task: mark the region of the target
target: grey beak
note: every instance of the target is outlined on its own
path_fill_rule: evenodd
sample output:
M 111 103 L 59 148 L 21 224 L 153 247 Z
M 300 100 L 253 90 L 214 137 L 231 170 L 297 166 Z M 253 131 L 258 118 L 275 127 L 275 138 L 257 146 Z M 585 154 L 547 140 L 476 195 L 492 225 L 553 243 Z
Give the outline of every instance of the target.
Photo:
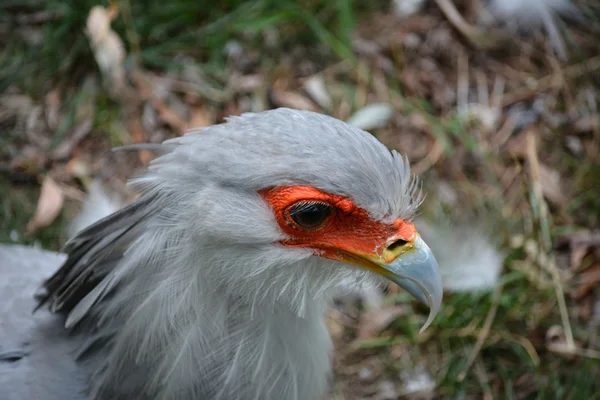
M 392 263 L 380 265 L 391 274 L 385 276 L 404 289 L 422 303 L 429 306 L 430 312 L 427 320 L 419 332 L 422 332 L 431 324 L 439 310 L 443 296 L 442 282 L 437 262 L 427 244 L 419 237 L 413 244 L 412 248 L 399 256 Z

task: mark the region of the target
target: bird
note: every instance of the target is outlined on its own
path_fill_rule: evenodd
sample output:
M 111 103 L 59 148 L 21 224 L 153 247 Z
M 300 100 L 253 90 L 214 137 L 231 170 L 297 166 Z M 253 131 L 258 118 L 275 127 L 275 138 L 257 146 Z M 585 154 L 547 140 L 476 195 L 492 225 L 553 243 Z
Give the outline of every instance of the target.
M 143 399 L 310 400 L 323 398 L 331 378 L 332 340 L 326 328 L 326 310 L 334 297 L 369 282 L 393 281 L 430 309 L 423 330 L 432 322 L 440 307 L 443 295 L 438 263 L 412 222 L 423 199 L 421 182 L 411 175 L 408 158 L 382 144 L 373 135 L 332 117 L 314 112 L 281 108 L 227 118 L 226 122 L 195 130 L 152 146 L 157 155 L 144 172 L 129 181 L 140 196 L 133 202 L 79 232 L 57 253 L 16 245 L 0 246 L 0 399 Z

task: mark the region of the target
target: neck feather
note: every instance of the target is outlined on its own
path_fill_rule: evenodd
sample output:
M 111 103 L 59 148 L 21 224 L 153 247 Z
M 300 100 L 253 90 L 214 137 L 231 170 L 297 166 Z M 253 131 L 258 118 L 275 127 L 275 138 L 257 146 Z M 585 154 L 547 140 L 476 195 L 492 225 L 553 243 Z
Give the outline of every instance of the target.
M 325 296 L 303 298 L 301 315 L 287 304 L 250 302 L 218 285 L 211 274 L 214 269 L 197 261 L 209 257 L 199 258 L 195 251 L 172 251 L 183 244 L 173 241 L 174 234 L 162 237 L 158 234 L 145 233 L 130 249 L 111 275 L 122 277 L 114 295 L 100 303 L 93 312 L 101 323 L 96 335 L 109 343 L 95 355 L 93 393 L 103 398 L 131 398 L 145 394 L 148 398 L 165 399 L 318 399 L 325 389 L 329 377 L 331 341 L 323 320 L 327 300 Z M 188 254 L 184 258 L 173 254 Z

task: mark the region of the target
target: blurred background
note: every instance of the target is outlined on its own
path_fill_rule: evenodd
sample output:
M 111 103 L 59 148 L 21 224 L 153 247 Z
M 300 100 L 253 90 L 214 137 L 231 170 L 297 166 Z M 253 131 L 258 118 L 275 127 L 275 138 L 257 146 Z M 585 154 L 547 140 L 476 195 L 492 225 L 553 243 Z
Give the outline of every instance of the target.
M 226 116 L 284 106 L 323 112 L 370 131 L 385 144 L 407 155 L 427 194 L 418 223 L 441 263 L 446 293 L 443 308 L 430 329 L 418 335 L 427 312 L 395 288 L 365 290 L 364 294 L 339 299 L 328 317 L 336 348 L 331 399 L 447 398 L 452 399 L 600 399 L 600 385 L 600 123 L 598 108 L 600 89 L 600 4 L 595 0 L 260 0 L 256 1 L 128 0 L 1 0 L 0 11 L 0 243 L 25 243 L 57 251 L 75 228 L 68 224 L 84 209 L 102 212 L 136 197 L 126 186 L 126 178 L 142 171 L 153 156 L 149 151 L 111 152 L 112 147 L 135 143 L 156 143 L 184 133 L 186 129 L 221 123 Z

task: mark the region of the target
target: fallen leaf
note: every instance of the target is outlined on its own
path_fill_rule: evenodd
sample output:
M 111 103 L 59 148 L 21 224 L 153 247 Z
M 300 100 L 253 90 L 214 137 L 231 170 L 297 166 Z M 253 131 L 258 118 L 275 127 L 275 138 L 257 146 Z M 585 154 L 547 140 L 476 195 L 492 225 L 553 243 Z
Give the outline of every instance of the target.
M 66 165 L 66 169 L 71 176 L 76 178 L 80 180 L 85 180 L 89 179 L 90 173 L 90 168 L 88 164 L 79 156 L 75 156 L 69 160 L 69 161 Z
M 37 207 L 34 215 L 27 225 L 26 230 L 29 235 L 52 224 L 61 211 L 64 203 L 64 195 L 61 189 L 55 181 L 47 175 L 42 184 L 40 196 L 38 200 Z
M 526 157 L 526 150 L 527 146 L 526 142 L 527 134 L 528 130 L 526 129 L 515 135 L 508 141 L 506 146 L 508 153 L 515 157 L 522 159 Z
M 366 106 L 357 111 L 347 119 L 347 123 L 363 130 L 369 130 L 382 127 L 388 124 L 393 115 L 393 108 L 390 104 L 384 103 L 375 103 Z
M 230 84 L 232 89 L 237 93 L 251 93 L 256 91 L 260 89 L 264 86 L 264 79 L 263 75 L 259 74 L 247 74 L 249 75 L 234 76 Z
M 149 101 L 158 113 L 160 119 L 174 129 L 180 134 L 183 134 L 187 128 L 187 123 L 183 117 L 167 106 L 163 100 L 159 96 L 155 94 L 146 76 L 141 71 L 135 71 L 131 76 L 142 98 Z
M 45 112 L 46 118 L 46 122 L 51 130 L 56 130 L 60 122 L 61 93 L 60 89 L 57 88 L 52 90 L 47 94 L 45 99 L 46 107 Z
M 303 86 L 308 95 L 318 104 L 322 107 L 328 109 L 332 108 L 332 100 L 328 92 L 322 75 L 314 75 L 306 80 Z
M 546 332 L 546 345 L 549 350 L 558 353 L 565 355 L 563 356 L 573 355 L 575 348 L 568 343 L 564 330 L 560 325 L 554 325 L 550 326 Z
M 195 107 L 191 112 L 190 120 L 188 123 L 188 128 L 196 128 L 209 126 L 213 124 L 213 119 L 211 115 L 202 107 Z
M 422 132 L 430 133 L 434 130 L 432 130 L 430 122 L 426 119 L 422 113 L 416 112 L 411 114 L 408 118 L 408 122 L 410 126 Z
M 388 327 L 395 319 L 402 315 L 406 315 L 406 310 L 403 306 L 397 305 L 390 306 L 368 311 L 361 314 L 357 329 L 357 339 L 358 341 L 377 337 L 381 331 Z
M 329 332 L 333 340 L 340 340 L 344 332 L 345 328 L 342 322 L 343 317 L 339 311 L 333 309 L 329 309 L 327 315 L 326 324 Z
M 101 6 L 95 6 L 90 11 L 86 25 L 86 33 L 88 37 L 97 63 L 102 73 L 110 92 L 114 94 L 118 94 L 124 89 L 126 81 L 125 76 L 124 60 L 126 55 L 124 43 L 115 31 L 110 27 L 111 21 L 115 15 L 115 9 L 106 9 Z
M 572 247 L 570 258 L 570 267 L 571 271 L 577 271 L 581 269 L 582 262 L 584 258 L 588 252 L 589 247 L 586 245 L 576 245 Z
M 588 115 L 590 116 L 583 117 L 577 120 L 574 125 L 575 132 L 584 133 L 593 132 L 600 127 L 600 117 L 597 115 Z
M 580 284 L 573 294 L 574 299 L 578 300 L 584 297 L 594 289 L 597 287 L 600 282 L 600 264 L 595 264 L 594 266 L 581 273 L 578 274 Z
M 311 100 L 304 96 L 294 92 L 275 89 L 273 89 L 271 93 L 272 102 L 281 107 L 286 107 L 299 110 L 305 110 L 316 111 L 316 108 Z
M 34 104 L 32 100 L 29 96 L 25 95 L 15 94 L 9 94 L 0 96 L 0 108 L 10 111 L 15 114 L 21 114 L 26 115 L 31 108 Z
M 141 123 L 137 118 L 132 118 L 129 122 L 128 129 L 133 140 L 136 144 L 148 142 L 147 138 Z M 139 160 L 146 166 L 154 157 L 153 153 L 148 150 L 142 149 L 138 153 Z
M 51 157 L 54 160 L 63 160 L 69 157 L 77 145 L 91 132 L 93 127 L 93 123 L 92 119 L 88 119 L 75 126 L 70 136 L 66 139 L 52 152 Z
M 557 205 L 564 205 L 568 202 L 565 197 L 563 188 L 561 186 L 560 178 L 560 174 L 555 170 L 544 164 L 540 162 L 539 168 L 540 172 L 539 178 L 542 191 L 545 197 L 553 203 Z

